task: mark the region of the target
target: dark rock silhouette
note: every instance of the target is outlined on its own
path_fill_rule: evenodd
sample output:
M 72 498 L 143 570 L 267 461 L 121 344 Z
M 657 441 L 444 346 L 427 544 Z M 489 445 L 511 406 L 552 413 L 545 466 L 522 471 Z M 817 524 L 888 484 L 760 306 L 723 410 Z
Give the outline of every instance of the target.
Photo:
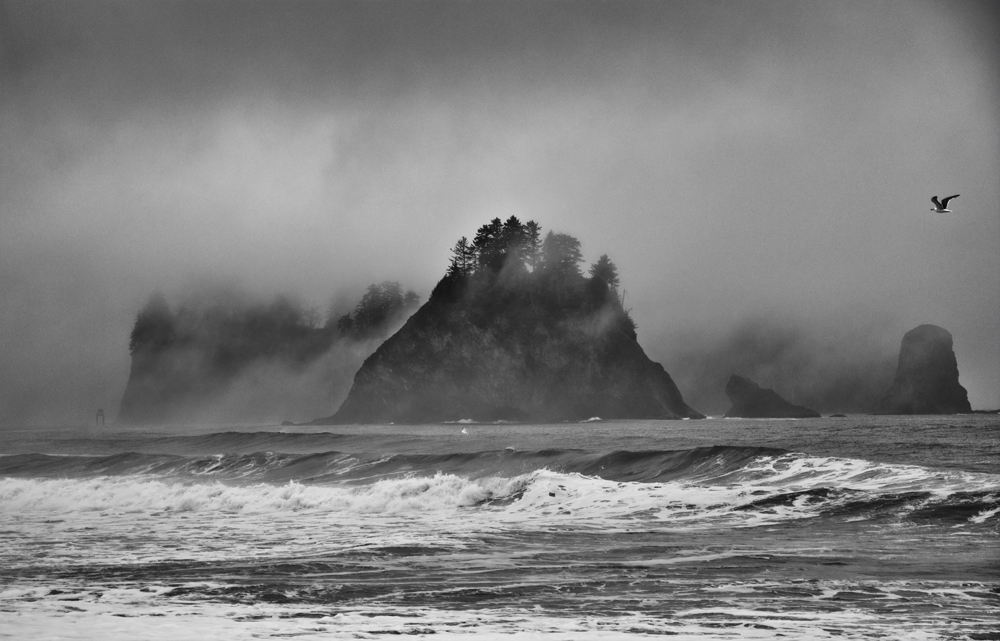
M 736 375 L 732 375 L 726 386 L 725 392 L 732 402 L 732 406 L 724 416 L 731 418 L 819 418 L 820 414 L 811 409 L 795 405 L 780 397 L 777 393 L 770 389 L 764 389 L 749 379 Z
M 953 337 L 946 329 L 932 325 L 922 325 L 905 333 L 902 341 L 897 369 L 892 385 L 876 409 L 875 414 L 937 414 L 968 413 L 972 412 L 968 397 L 967 390 L 959 384 L 959 375 L 956 358 L 953 349 Z
M 671 378 L 661 365 L 650 360 L 627 328 L 617 322 L 612 311 L 600 308 L 589 313 L 553 313 L 527 292 L 508 291 L 492 313 L 476 317 L 473 304 L 464 299 L 448 300 L 436 289 L 430 300 L 368 358 L 356 376 L 350 394 L 335 415 L 313 422 L 317 424 L 369 423 L 426 423 L 465 419 L 549 422 L 593 418 L 704 418 L 700 413 L 687 406 Z
M 705 418 L 687 405 L 664 367 L 650 360 L 636 341 L 635 327 L 616 292 L 616 267 L 605 257 L 592 267 L 590 279 L 579 273 L 579 241 L 567 235 L 551 233 L 539 244 L 536 223 L 522 224 L 514 217 L 504 223 L 497 219 L 482 227 L 471 246 L 464 237 L 456 245 L 449 273 L 438 283 L 427 302 L 364 362 L 344 403 L 333 416 L 315 420 L 313 424 L 378 423 L 424 423 L 463 420 L 490 421 L 546 422 L 628 418 L 666 419 Z

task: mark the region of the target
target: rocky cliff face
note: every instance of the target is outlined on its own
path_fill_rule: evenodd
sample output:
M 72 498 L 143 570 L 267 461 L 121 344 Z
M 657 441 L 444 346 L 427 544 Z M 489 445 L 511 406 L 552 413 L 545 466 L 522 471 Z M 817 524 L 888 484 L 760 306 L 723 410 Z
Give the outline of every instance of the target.
M 726 385 L 725 392 L 732 402 L 732 406 L 724 416 L 732 418 L 817 418 L 821 415 L 811 409 L 795 405 L 787 401 L 771 389 L 764 389 L 751 380 L 733 374 Z
M 704 418 L 700 413 L 686 405 L 674 382 L 661 365 L 650 360 L 637 343 L 633 324 L 605 283 L 597 279 L 568 284 L 525 273 L 476 277 L 450 275 L 441 281 L 426 304 L 368 358 L 356 376 L 350 394 L 335 415 L 313 422 L 317 424 L 369 423 L 425 423 L 465 419 L 550 422 L 591 418 Z
M 897 369 L 892 386 L 876 409 L 876 414 L 935 414 L 968 413 L 972 411 L 965 388 L 960 385 L 957 362 L 953 349 L 953 337 L 946 329 L 932 325 L 922 325 L 905 333 L 902 341 Z

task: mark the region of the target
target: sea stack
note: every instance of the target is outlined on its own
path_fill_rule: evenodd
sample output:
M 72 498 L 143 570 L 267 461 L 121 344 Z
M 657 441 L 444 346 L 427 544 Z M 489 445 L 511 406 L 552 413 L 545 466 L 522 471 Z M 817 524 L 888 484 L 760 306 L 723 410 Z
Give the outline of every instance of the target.
M 687 405 L 665 368 L 649 359 L 636 341 L 635 328 L 617 293 L 618 276 L 607 255 L 591 267 L 589 279 L 579 271 L 579 241 L 567 235 L 551 233 L 540 243 L 535 222 L 522 223 L 513 217 L 502 224 L 498 219 L 480 229 L 473 244 L 461 239 L 456 245 L 451 266 L 426 303 L 364 362 L 344 403 L 333 416 L 315 420 L 312 424 L 379 423 L 431 423 L 470 419 L 476 421 L 553 422 L 627 418 L 664 419 L 705 418 Z
M 956 357 L 953 350 L 953 337 L 947 330 L 937 326 L 926 324 L 911 330 L 904 335 L 901 346 L 896 374 L 891 387 L 876 409 L 875 414 L 941 414 L 968 413 L 972 412 L 966 389 L 960 384 Z
M 724 416 L 728 418 L 817 418 L 821 415 L 813 410 L 790 403 L 772 390 L 762 388 L 752 380 L 736 375 L 732 375 L 726 386 L 725 392 L 732 402 L 732 406 Z

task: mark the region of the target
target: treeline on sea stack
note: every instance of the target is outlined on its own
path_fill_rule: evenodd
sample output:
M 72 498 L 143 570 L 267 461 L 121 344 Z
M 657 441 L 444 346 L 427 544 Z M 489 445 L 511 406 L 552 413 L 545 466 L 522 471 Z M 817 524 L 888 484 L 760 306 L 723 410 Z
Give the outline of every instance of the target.
M 460 238 L 451 249 L 452 256 L 445 276 L 434 289 L 430 298 L 437 302 L 466 302 L 474 324 L 479 324 L 498 317 L 498 313 L 512 302 L 511 297 L 529 293 L 532 313 L 536 321 L 540 312 L 553 317 L 561 317 L 568 311 L 586 315 L 602 307 L 613 311 L 614 321 L 618 328 L 634 339 L 636 325 L 623 305 L 618 289 L 620 282 L 615 264 L 605 254 L 589 267 L 587 278 L 580 270 L 580 263 L 584 261 L 579 240 L 567 234 L 550 231 L 542 238 L 540 225 L 534 221 L 524 223 L 512 216 L 505 221 L 496 218 L 479 228 L 471 242 L 465 237 Z

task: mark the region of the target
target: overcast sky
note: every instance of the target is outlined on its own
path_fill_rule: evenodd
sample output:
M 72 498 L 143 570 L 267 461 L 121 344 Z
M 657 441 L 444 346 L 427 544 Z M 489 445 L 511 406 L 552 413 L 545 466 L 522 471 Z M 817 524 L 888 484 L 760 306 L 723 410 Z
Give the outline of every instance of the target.
M 0 1 L 0 424 L 88 421 L 98 406 L 115 414 L 128 374 L 127 340 L 135 312 L 155 288 L 173 296 L 198 282 L 235 282 L 260 293 L 294 292 L 323 306 L 335 292 L 390 278 L 426 296 L 445 270 L 451 244 L 493 217 L 517 216 L 578 237 L 589 262 L 606 252 L 617 264 L 644 350 L 681 381 L 670 360 L 699 342 L 720 340 L 746 319 L 773 318 L 831 331 L 849 328 L 883 336 L 895 351 L 905 331 L 925 322 L 952 332 L 962 378 L 974 408 L 1000 408 L 1000 36 L 995 2 L 934 2 L 552 2 L 460 1 L 273 2 Z M 932 214 L 930 197 L 957 194 L 952 214 Z

